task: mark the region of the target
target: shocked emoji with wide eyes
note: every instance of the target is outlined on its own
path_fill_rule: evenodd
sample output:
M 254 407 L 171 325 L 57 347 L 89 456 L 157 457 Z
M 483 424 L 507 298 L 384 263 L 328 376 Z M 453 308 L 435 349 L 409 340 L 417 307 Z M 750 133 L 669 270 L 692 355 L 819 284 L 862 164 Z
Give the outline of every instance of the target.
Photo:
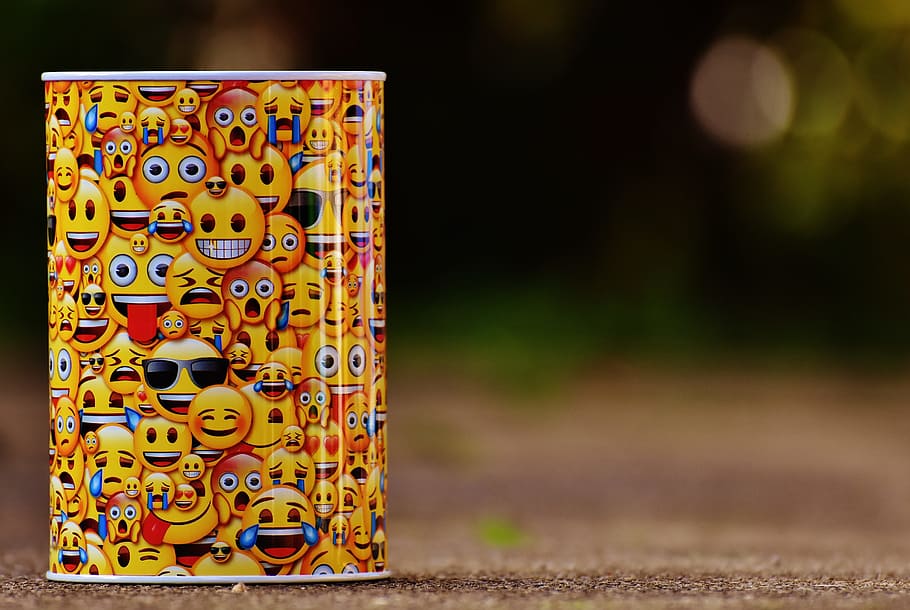
M 212 318 L 219 315 L 223 310 L 222 287 L 224 273 L 220 270 L 212 269 L 198 263 L 190 253 L 185 253 L 173 260 L 167 272 L 165 287 L 168 298 L 173 307 L 190 318 L 195 320 Z
M 211 268 L 224 270 L 243 264 L 254 256 L 262 245 L 265 233 L 265 217 L 259 204 L 254 198 L 240 188 L 228 186 L 222 194 L 215 196 L 210 192 L 199 193 L 190 203 L 190 210 L 198 228 L 193 237 L 185 242 L 188 250 L 197 261 Z
M 134 137 L 118 128 L 114 128 L 105 133 L 101 143 L 104 177 L 111 178 L 118 175 L 125 175 L 132 178 L 136 163 L 137 145 Z
M 82 260 L 94 256 L 104 245 L 110 226 L 110 210 L 107 200 L 95 183 L 85 179 L 80 179 L 75 192 L 69 202 L 63 203 L 59 196 L 60 186 L 58 182 L 58 206 L 62 208 L 57 216 L 60 230 L 68 251 L 74 258 Z
M 194 134 L 189 141 L 179 145 L 167 139 L 160 144 L 145 147 L 140 154 L 137 169 L 133 176 L 133 183 L 138 194 L 148 207 L 152 207 L 165 200 L 174 200 L 186 203 L 205 189 L 204 180 L 207 176 L 217 172 L 217 163 L 208 141 L 202 135 Z
M 216 157 L 221 160 L 227 152 L 249 152 L 256 159 L 261 158 L 263 145 L 265 141 L 265 133 L 259 128 L 256 109 L 257 95 L 251 91 L 243 88 L 233 88 L 221 92 L 210 100 L 206 109 L 206 123 L 209 127 L 209 138 L 212 143 Z
M 299 421 L 303 424 L 314 424 L 327 425 L 332 396 L 329 386 L 319 377 L 310 377 L 300 382 L 296 396 Z
M 224 275 L 223 292 L 225 303 L 225 311 L 232 328 L 236 329 L 243 323 L 254 325 L 264 323 L 268 329 L 276 329 L 279 313 L 281 308 L 280 299 L 282 292 L 281 277 L 271 266 L 258 260 L 253 260 L 229 271 Z
M 176 201 L 164 200 L 151 210 L 148 232 L 166 243 L 174 243 L 178 242 L 191 233 L 193 228 L 189 211 L 185 205 Z

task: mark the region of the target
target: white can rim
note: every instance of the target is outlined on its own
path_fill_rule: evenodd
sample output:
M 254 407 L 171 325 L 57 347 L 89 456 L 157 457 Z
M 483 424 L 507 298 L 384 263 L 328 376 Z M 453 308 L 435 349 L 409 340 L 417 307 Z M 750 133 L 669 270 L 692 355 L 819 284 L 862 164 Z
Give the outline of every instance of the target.
M 178 70 L 176 71 L 55 71 L 41 73 L 42 81 L 92 81 L 195 80 L 359 80 L 386 81 L 386 73 L 379 71 L 288 71 L 258 70 L 240 71 Z
M 225 585 L 240 583 L 260 584 L 305 583 L 317 583 L 363 581 L 385 579 L 392 575 L 391 571 L 344 574 L 316 575 L 287 575 L 265 576 L 242 575 L 200 576 L 154 576 L 132 575 L 97 575 L 67 574 L 46 572 L 47 580 L 72 583 L 135 584 L 149 584 L 198 585 L 202 584 Z

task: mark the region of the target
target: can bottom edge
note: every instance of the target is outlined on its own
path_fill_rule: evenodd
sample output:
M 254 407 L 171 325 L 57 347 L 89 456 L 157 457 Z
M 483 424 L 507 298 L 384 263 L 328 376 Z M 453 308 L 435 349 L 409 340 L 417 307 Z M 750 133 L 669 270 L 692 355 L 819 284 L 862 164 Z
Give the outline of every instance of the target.
M 238 583 L 261 584 L 324 583 L 379 580 L 388 578 L 392 575 L 391 571 L 344 574 L 318 575 L 287 575 L 265 576 L 242 575 L 202 576 L 151 576 L 129 575 L 95 575 L 65 574 L 46 572 L 46 579 L 53 581 L 86 584 L 136 584 L 201 585 L 205 584 L 216 585 L 229 585 Z

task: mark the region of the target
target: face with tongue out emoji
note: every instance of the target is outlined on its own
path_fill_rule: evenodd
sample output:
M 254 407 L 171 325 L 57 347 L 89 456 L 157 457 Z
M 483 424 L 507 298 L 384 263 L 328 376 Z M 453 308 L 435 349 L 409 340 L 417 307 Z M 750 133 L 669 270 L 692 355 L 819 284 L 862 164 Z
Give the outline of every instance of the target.
M 208 103 L 206 110 L 206 123 L 209 128 L 209 136 L 218 159 L 224 158 L 226 152 L 242 152 L 249 151 L 256 159 L 260 158 L 265 140 L 265 133 L 258 125 L 256 107 L 257 95 L 251 91 L 243 88 L 233 88 L 221 92 Z
M 192 446 L 192 436 L 187 425 L 174 422 L 159 416 L 141 418 L 134 432 L 134 440 L 135 452 L 143 466 L 151 471 L 162 472 L 170 472 L 177 469 L 181 461 L 190 453 Z
M 105 243 L 110 228 L 110 209 L 106 198 L 95 183 L 81 178 L 72 199 L 65 203 L 58 202 L 58 220 L 60 233 L 69 254 L 78 259 L 87 259 L 99 252 Z
M 257 200 L 240 188 L 229 186 L 216 196 L 208 192 L 199 193 L 190 203 L 190 210 L 196 223 L 196 229 L 190 239 L 186 240 L 187 249 L 197 261 L 210 268 L 224 270 L 238 266 L 253 258 L 263 243 L 266 219 Z
M 155 409 L 161 416 L 173 422 L 186 423 L 191 402 L 203 388 L 216 385 L 222 385 L 226 382 L 228 366 L 228 361 L 208 342 L 193 338 L 183 338 L 174 340 L 166 340 L 156 347 L 149 358 L 143 361 L 143 373 L 146 390 Z
M 180 251 L 179 246 L 150 241 L 143 253 L 133 251 L 130 241 L 111 235 L 100 257 L 104 263 L 105 273 L 104 285 L 110 296 L 109 312 L 114 321 L 126 327 L 131 340 L 140 344 L 149 345 L 157 339 L 157 319 L 171 307 L 166 292 L 166 276 L 174 255 Z
M 319 539 L 318 531 L 315 526 L 315 514 L 310 500 L 302 493 L 296 489 L 288 487 L 275 487 L 261 492 L 253 498 L 242 519 L 242 528 L 238 541 L 239 547 L 244 550 L 250 550 L 257 559 L 275 564 L 290 564 L 301 558 L 309 547 L 316 544 Z

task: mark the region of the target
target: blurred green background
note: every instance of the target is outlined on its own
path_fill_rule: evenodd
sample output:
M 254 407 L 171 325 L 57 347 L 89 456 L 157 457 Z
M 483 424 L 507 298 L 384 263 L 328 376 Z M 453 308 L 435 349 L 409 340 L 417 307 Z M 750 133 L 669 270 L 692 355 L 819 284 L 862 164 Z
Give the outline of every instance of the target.
M 393 362 L 467 372 L 509 387 L 541 388 L 593 371 L 610 358 L 641 358 L 687 364 L 736 358 L 773 367 L 835 362 L 891 370 L 910 357 L 910 175 L 910 3 L 900 0 L 817 0 L 654 3 L 584 0 L 495 0 L 427 5 L 417 13 L 404 4 L 250 0 L 127 3 L 105 0 L 94 4 L 32 0 L 6 6 L 0 37 L 6 86 L 0 100 L 5 137 L 3 172 L 13 220 L 0 224 L 7 253 L 7 288 L 0 302 L 4 339 L 19 346 L 30 367 L 43 367 L 44 213 L 42 90 L 38 74 L 46 70 L 208 68 L 380 69 L 387 71 L 387 155 L 390 318 Z

